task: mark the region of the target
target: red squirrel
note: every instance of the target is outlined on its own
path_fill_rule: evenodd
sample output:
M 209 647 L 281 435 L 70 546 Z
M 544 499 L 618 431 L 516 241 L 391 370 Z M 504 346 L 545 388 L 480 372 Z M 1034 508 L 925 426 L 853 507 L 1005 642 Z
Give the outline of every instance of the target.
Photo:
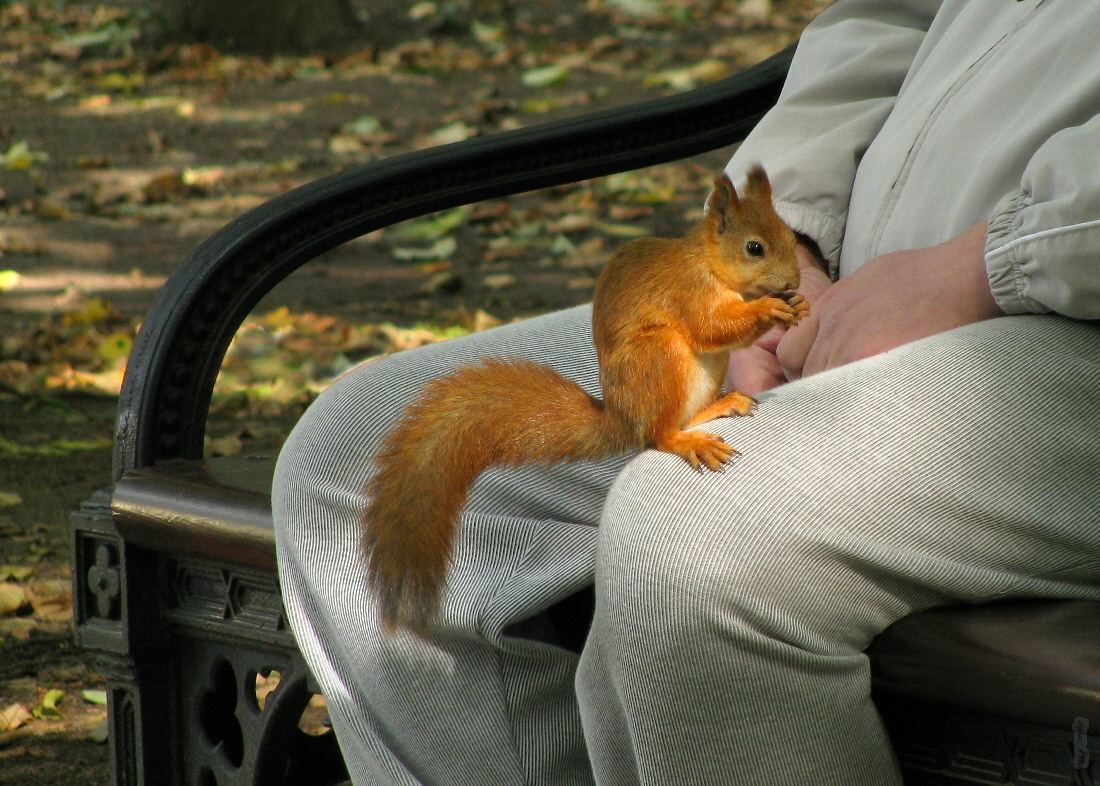
M 484 359 L 428 383 L 384 438 L 366 489 L 369 500 L 363 519 L 363 544 L 369 567 L 369 581 L 380 602 L 383 625 L 389 634 L 403 627 L 425 636 L 434 623 L 452 556 L 458 520 L 472 482 L 489 466 L 537 464 L 602 457 L 649 448 L 676 454 L 696 470 L 718 471 L 738 452 L 718 436 L 693 427 L 718 417 L 752 414 L 757 401 L 736 390 L 719 395 L 730 351 L 751 345 L 774 325 L 794 325 L 809 312 L 808 302 L 794 291 L 800 282 L 795 235 L 774 210 L 769 180 L 762 166 L 751 169 L 740 197 L 727 176 L 716 178 L 704 218 L 682 239 L 643 237 L 627 243 L 612 256 L 596 283 L 592 307 L 592 326 L 603 398 L 598 400 L 548 366 L 521 359 Z

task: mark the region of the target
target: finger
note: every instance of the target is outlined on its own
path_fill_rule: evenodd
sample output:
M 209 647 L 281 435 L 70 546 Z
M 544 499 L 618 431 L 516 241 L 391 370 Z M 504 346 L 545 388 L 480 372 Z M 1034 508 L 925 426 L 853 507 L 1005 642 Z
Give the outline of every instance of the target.
M 781 339 L 776 349 L 776 358 L 786 380 L 793 380 L 801 378 L 806 372 L 805 367 L 817 339 L 819 324 L 818 319 L 812 312 L 795 326 L 788 329 Z
M 759 339 L 755 343 L 755 347 L 773 355 L 783 335 L 788 328 L 786 325 L 778 325 L 773 327 Z
M 726 390 L 737 390 L 752 396 L 753 395 L 773 388 L 787 380 L 774 354 L 758 346 L 752 347 L 731 353 L 727 368 L 725 383 Z

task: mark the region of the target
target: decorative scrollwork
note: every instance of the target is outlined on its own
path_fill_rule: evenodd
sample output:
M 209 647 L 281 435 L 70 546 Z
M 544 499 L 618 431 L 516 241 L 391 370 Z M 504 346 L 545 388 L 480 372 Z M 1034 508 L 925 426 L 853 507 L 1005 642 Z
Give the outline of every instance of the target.
M 209 628 L 212 624 L 221 629 L 233 628 L 238 635 L 263 638 L 288 635 L 280 597 L 275 577 L 228 566 L 207 564 L 190 560 L 171 560 L 168 567 L 171 581 L 167 598 L 167 614 L 177 624 Z
M 121 576 L 114 549 L 106 543 L 99 545 L 95 553 L 95 561 L 87 570 L 87 588 L 95 598 L 96 614 L 102 618 L 112 620 L 119 620 L 119 607 L 121 595 Z

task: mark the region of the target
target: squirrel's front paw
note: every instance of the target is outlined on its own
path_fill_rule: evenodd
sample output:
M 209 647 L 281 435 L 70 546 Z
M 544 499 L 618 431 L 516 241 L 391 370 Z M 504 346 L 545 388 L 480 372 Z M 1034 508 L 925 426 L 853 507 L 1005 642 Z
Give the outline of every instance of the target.
M 809 313 L 810 308 L 809 303 L 803 295 L 792 290 L 788 290 L 768 299 L 776 302 L 772 304 L 771 314 L 772 320 L 794 326 Z

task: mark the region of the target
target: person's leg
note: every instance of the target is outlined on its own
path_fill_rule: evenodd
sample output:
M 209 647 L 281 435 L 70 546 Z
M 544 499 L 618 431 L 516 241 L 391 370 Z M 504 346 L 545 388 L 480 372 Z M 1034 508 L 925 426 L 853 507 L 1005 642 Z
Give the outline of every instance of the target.
M 763 400 L 755 416 L 706 424 L 743 453 L 721 474 L 691 472 L 673 457 L 647 451 L 629 464 L 612 487 L 602 518 L 596 572 L 596 615 L 577 676 L 584 729 L 598 783 L 801 783 L 882 786 L 900 781 L 888 740 L 870 697 L 870 668 L 862 650 L 883 628 L 911 612 L 939 605 L 1020 596 L 1100 598 L 1100 537 L 1095 513 L 1100 507 L 1100 427 L 1100 326 L 1052 317 L 1008 317 L 962 329 L 785 386 Z
M 591 583 L 598 516 L 609 486 L 626 459 L 556 466 L 549 469 L 491 470 L 474 486 L 465 512 L 437 632 L 429 644 L 405 632 L 389 639 L 379 631 L 375 604 L 365 584 L 365 565 L 358 545 L 369 459 L 391 421 L 425 381 L 459 363 L 487 355 L 525 357 L 549 363 L 597 394 L 598 384 L 587 309 L 576 309 L 376 361 L 336 381 L 305 414 L 280 454 L 273 494 L 281 582 L 290 621 L 308 663 L 322 686 L 346 761 L 357 783 L 584 783 L 591 779 L 573 689 L 577 654 L 554 644 L 554 631 L 538 613 Z

